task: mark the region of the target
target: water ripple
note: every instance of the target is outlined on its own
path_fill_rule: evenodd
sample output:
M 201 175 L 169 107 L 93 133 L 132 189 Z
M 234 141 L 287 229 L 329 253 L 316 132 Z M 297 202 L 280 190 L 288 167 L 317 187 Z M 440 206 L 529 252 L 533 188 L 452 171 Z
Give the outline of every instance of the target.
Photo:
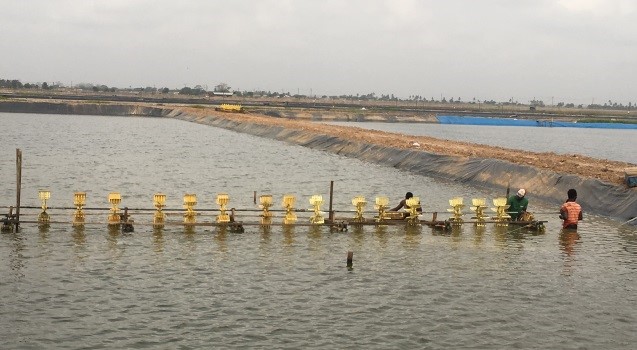
M 175 225 L 158 232 L 147 226 L 137 225 L 133 234 L 111 233 L 104 225 L 92 224 L 82 230 L 66 225 L 52 225 L 48 232 L 26 224 L 19 234 L 0 234 L 0 336 L 6 349 L 58 348 L 364 348 L 630 348 L 637 340 L 634 330 L 637 254 L 635 229 L 603 218 L 588 215 L 576 235 L 563 234 L 553 215 L 547 215 L 547 232 L 541 235 L 488 228 L 480 231 L 469 225 L 445 234 L 426 228 L 411 231 L 396 227 L 366 227 L 338 233 L 298 226 L 291 230 L 274 227 L 268 232 L 249 225 L 243 235 L 200 227 L 189 232 Z M 13 150 L 18 141 L 28 143 L 23 202 L 38 207 L 37 189 L 47 186 L 52 190 L 51 206 L 72 206 L 73 191 L 86 190 L 89 206 L 108 207 L 107 196 L 110 191 L 121 191 L 126 207 L 151 207 L 153 192 L 165 191 L 169 208 L 182 208 L 183 193 L 197 193 L 200 208 L 216 208 L 215 195 L 226 191 L 237 208 L 254 208 L 253 192 L 275 194 L 277 209 L 283 193 L 297 193 L 298 208 L 309 207 L 306 196 L 321 193 L 326 199 L 330 180 L 337 179 L 334 200 L 338 209 L 348 209 L 353 195 L 364 195 L 370 200 L 381 194 L 399 200 L 408 189 L 422 193 L 427 209 L 446 209 L 450 194 L 494 198 L 498 191 L 477 189 L 276 142 L 174 120 L 111 118 L 66 116 L 0 116 L 24 124 L 26 118 L 47 123 L 47 129 L 9 130 L 0 142 L 0 178 L 14 178 Z M 531 205 L 540 212 L 555 210 L 555 204 L 532 200 Z M 11 200 L 14 188 L 0 187 L 0 200 Z M 107 220 L 103 212 L 91 212 L 87 219 L 96 222 Z M 345 267 L 346 252 L 354 251 L 353 268 Z M 76 138 L 70 129 L 80 130 L 92 138 Z M 173 213 L 170 220 L 182 220 L 181 213 Z M 70 213 L 51 213 L 70 220 Z M 214 220 L 214 215 L 200 216 L 201 220 Z M 143 215 L 133 214 L 137 223 Z

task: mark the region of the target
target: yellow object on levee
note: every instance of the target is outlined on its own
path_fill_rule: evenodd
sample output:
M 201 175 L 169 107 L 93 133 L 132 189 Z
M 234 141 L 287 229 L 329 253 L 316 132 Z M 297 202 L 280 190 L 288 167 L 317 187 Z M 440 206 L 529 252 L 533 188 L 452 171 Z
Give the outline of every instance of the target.
M 243 112 L 243 108 L 241 105 L 233 104 L 222 104 L 218 107 L 214 109 L 218 111 L 229 112 Z

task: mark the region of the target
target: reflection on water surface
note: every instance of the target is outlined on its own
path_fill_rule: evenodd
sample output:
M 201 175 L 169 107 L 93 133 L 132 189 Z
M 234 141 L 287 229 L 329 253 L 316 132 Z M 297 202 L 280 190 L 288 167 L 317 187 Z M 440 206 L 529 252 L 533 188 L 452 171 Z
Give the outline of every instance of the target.
M 545 235 L 512 228 L 462 226 L 449 232 L 399 226 L 352 227 L 346 232 L 331 232 L 327 227 L 249 227 L 241 234 L 203 226 L 187 230 L 177 225 L 158 230 L 139 224 L 131 235 L 108 231 L 105 225 L 87 225 L 83 230 L 59 223 L 41 231 L 36 225 L 25 225 L 19 234 L 0 234 L 0 325 L 0 335 L 6 348 L 146 348 L 150 347 L 371 348 L 631 348 L 637 339 L 635 332 L 637 241 L 635 228 L 589 214 L 576 233 L 561 231 L 556 204 L 535 201 L 530 191 L 530 206 L 538 219 L 549 221 Z M 197 193 L 200 208 L 216 208 L 216 193 L 229 193 L 231 207 L 254 208 L 253 192 L 274 194 L 278 206 L 283 193 L 295 193 L 301 209 L 312 194 L 328 195 L 330 179 L 335 181 L 335 208 L 351 211 L 351 197 L 385 195 L 397 202 L 409 190 L 421 197 L 426 211 L 446 211 L 449 198 L 459 195 L 469 198 L 494 198 L 502 193 L 413 174 L 281 143 L 180 121 L 158 119 L 0 114 L 0 119 L 9 129 L 0 140 L 0 177 L 8 180 L 0 189 L 0 205 L 11 205 L 14 195 L 15 147 L 24 153 L 23 198 L 25 205 L 38 206 L 37 189 L 51 189 L 50 207 L 71 206 L 74 191 L 87 190 L 87 205 L 107 207 L 107 193 L 120 190 L 123 205 L 150 208 L 155 191 L 167 193 L 167 208 L 181 209 L 183 193 Z M 346 267 L 346 252 L 354 251 L 352 270 Z

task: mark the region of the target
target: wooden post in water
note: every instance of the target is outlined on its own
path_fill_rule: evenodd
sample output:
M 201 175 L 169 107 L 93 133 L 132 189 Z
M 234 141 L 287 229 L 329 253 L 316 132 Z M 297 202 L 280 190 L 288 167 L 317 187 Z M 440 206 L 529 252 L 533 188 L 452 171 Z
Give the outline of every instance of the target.
M 17 186 L 16 199 L 16 220 L 15 224 L 16 232 L 19 226 L 20 216 L 21 189 L 21 183 L 22 161 L 22 153 L 20 149 L 16 149 L 16 171 L 17 177 L 16 182 Z
M 133 232 L 134 230 L 133 221 L 128 213 L 128 207 L 124 207 L 124 214 L 120 217 L 121 227 L 122 231 L 128 233 Z
M 256 206 L 257 203 L 257 191 L 254 191 L 253 194 L 253 201 Z
M 334 180 L 330 181 L 330 185 L 329 202 L 329 214 L 328 218 L 330 224 L 331 223 L 334 221 L 334 214 L 332 205 L 333 203 L 333 192 Z
M 508 201 L 508 198 L 510 193 L 510 189 L 511 175 L 509 175 L 507 186 L 505 198 L 506 197 Z
M 348 251 L 347 256 L 347 267 L 350 267 L 350 269 L 353 265 L 353 253 L 352 251 Z

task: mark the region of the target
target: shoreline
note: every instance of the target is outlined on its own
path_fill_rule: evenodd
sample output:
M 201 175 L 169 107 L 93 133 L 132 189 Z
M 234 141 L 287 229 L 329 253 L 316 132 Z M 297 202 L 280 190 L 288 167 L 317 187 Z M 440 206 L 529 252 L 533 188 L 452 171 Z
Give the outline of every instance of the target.
M 218 112 L 211 108 L 196 108 L 178 105 L 126 104 L 120 103 L 116 104 L 20 101 L 0 101 L 0 112 L 17 113 L 30 113 L 106 115 L 158 117 L 168 117 L 218 127 L 262 137 L 275 139 L 398 168 L 428 176 L 439 177 L 501 189 L 506 187 L 510 178 L 517 179 L 509 184 L 513 187 L 525 187 L 531 196 L 559 203 L 563 200 L 567 189 L 573 187 L 578 188 L 582 205 L 592 212 L 625 220 L 637 216 L 637 188 L 629 188 L 623 184 L 623 170 L 632 164 L 575 155 L 558 155 L 554 153 L 539 153 L 506 149 L 482 145 L 444 140 L 421 136 L 413 136 L 356 128 L 313 123 L 311 118 L 294 119 L 289 117 L 275 117 L 254 113 L 238 114 Z M 413 140 L 422 146 L 416 149 L 411 145 Z M 561 169 L 573 169 L 566 173 Z
M 191 95 L 136 92 L 97 92 L 56 90 L 22 90 L 0 89 L 0 100 L 55 101 L 69 103 L 77 102 L 86 103 L 131 103 L 138 104 L 198 106 L 213 107 L 223 103 L 239 104 L 251 112 L 268 115 L 280 113 L 284 115 L 290 113 L 298 115 L 308 113 L 314 116 L 344 114 L 348 118 L 382 118 L 390 121 L 394 118 L 398 121 L 405 118 L 427 119 L 431 116 L 446 115 L 516 118 L 529 120 L 550 121 L 573 121 L 584 122 L 593 119 L 603 122 L 608 121 L 619 123 L 626 122 L 632 124 L 637 123 L 637 115 L 631 112 L 635 107 L 625 107 L 601 106 L 593 107 L 548 105 L 488 103 L 465 101 L 450 102 L 403 100 L 388 100 L 315 97 L 290 97 L 242 96 L 238 95 L 226 96 Z

